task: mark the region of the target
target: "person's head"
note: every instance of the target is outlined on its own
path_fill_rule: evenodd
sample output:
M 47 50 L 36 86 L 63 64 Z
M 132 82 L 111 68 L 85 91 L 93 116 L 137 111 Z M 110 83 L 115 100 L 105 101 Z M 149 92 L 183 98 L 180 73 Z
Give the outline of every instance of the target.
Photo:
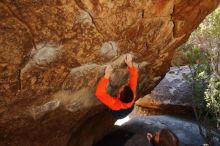
M 117 93 L 117 96 L 122 102 L 127 103 L 128 103 L 132 101 L 134 97 L 132 89 L 128 86 L 127 85 L 123 85 L 123 87 L 122 85 Z
M 167 129 L 163 129 L 160 131 L 155 133 L 151 139 L 150 141 L 153 145 L 154 146 L 179 146 L 179 141 L 177 137 L 171 130 Z

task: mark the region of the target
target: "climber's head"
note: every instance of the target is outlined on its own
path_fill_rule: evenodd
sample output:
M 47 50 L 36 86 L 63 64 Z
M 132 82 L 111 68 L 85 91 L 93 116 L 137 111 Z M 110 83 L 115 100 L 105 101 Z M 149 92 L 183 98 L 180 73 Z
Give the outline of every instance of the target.
M 127 103 L 131 102 L 132 101 L 134 97 L 132 89 L 128 86 L 126 85 L 122 85 L 118 91 L 117 94 L 117 96 L 122 102 Z
M 179 146 L 179 141 L 176 135 L 170 130 L 165 128 L 166 129 L 162 129 L 162 130 L 155 133 L 150 140 L 151 144 L 153 144 L 153 146 L 172 146 L 170 145 L 175 146 Z

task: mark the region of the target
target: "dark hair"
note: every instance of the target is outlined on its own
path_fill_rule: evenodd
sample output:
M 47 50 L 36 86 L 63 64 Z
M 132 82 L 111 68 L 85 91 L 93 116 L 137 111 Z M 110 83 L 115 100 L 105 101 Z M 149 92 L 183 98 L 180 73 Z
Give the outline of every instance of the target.
M 132 89 L 128 86 L 125 86 L 123 90 L 120 94 L 120 100 L 125 103 L 128 103 L 132 101 L 134 96 L 133 93 Z
M 153 145 L 154 146 L 179 146 L 179 141 L 177 137 L 171 130 L 167 129 L 162 129 L 160 132 L 159 138 L 159 142 L 155 141 L 154 137 L 151 138 L 151 142 Z

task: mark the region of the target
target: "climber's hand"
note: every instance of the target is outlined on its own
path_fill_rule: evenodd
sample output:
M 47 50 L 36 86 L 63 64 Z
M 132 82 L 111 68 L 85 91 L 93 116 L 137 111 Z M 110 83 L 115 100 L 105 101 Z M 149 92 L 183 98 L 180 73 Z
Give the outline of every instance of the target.
M 108 79 L 109 79 L 109 78 L 111 75 L 113 70 L 112 66 L 108 64 L 106 67 L 105 72 L 105 76 L 104 77 Z
M 125 59 L 125 63 L 130 67 L 132 67 L 132 58 L 131 54 L 128 54 Z

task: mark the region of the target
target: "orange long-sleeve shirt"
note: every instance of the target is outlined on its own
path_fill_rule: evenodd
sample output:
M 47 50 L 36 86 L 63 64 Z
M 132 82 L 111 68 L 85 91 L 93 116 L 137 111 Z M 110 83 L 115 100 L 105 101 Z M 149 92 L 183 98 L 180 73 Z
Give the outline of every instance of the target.
M 109 81 L 109 80 L 104 77 L 103 76 L 98 84 L 96 91 L 96 95 L 97 97 L 100 101 L 111 109 L 113 110 L 117 110 L 130 108 L 133 104 L 135 100 L 136 96 L 136 90 L 138 74 L 136 69 L 134 65 L 131 65 L 133 66 L 128 68 L 128 69 L 130 73 L 129 85 L 133 92 L 134 97 L 132 101 L 128 103 L 125 103 L 119 100 L 118 98 L 110 96 L 107 92 L 107 85 Z

